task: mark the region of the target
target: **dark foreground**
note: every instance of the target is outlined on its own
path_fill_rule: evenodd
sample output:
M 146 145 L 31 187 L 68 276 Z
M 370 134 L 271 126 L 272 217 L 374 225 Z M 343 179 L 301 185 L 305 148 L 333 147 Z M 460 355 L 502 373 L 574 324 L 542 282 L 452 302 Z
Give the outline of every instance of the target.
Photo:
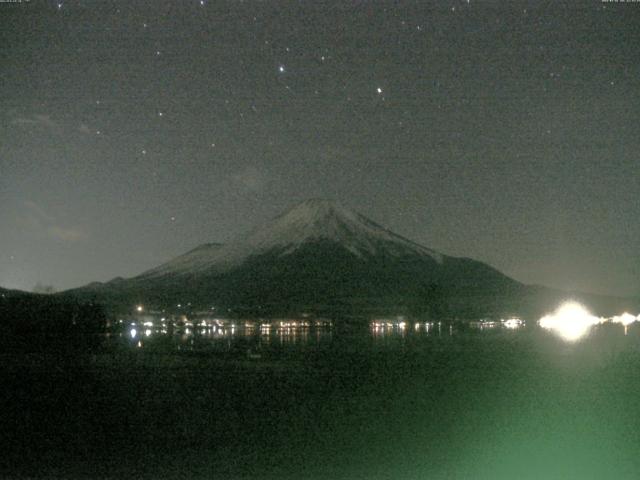
M 328 341 L 273 350 L 256 360 L 204 351 L 187 352 L 149 348 L 111 347 L 98 354 L 23 354 L 1 356 L 0 478 L 160 478 L 459 479 L 636 479 L 640 470 L 640 327 L 633 326 L 625 337 L 619 327 L 602 327 L 585 341 L 570 345 L 538 330 L 457 333 L 452 336 L 398 335 L 375 338 L 368 332 L 335 335 Z

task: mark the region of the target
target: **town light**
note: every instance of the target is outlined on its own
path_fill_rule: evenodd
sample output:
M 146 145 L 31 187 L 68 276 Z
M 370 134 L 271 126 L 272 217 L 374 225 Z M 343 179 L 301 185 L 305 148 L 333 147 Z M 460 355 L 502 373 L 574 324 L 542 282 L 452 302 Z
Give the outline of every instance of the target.
M 619 323 L 626 327 L 627 326 L 637 321 L 637 317 L 626 312 L 621 315 L 612 317 L 611 322 L 615 323 Z
M 594 316 L 583 306 L 576 302 L 566 302 L 557 310 L 553 314 L 545 316 L 539 320 L 539 325 L 543 328 L 551 330 L 567 341 L 575 341 L 581 338 L 587 334 L 592 326 L 601 323 L 600 319 Z

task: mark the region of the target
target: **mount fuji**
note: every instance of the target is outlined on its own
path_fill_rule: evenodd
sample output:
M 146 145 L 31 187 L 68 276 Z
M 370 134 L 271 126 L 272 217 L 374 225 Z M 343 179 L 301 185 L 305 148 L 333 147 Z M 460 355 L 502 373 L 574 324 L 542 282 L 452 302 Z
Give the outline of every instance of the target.
M 394 257 L 411 256 L 424 257 L 439 264 L 443 262 L 443 255 L 408 240 L 387 230 L 363 216 L 356 213 L 335 202 L 319 199 L 314 199 L 303 202 L 266 225 L 255 229 L 226 245 L 218 244 L 204 244 L 183 255 L 140 275 L 140 279 L 150 279 L 170 275 L 187 275 L 206 272 L 222 273 L 243 264 L 248 260 L 259 256 L 272 253 L 281 259 L 315 243 L 324 242 L 333 244 L 336 249 L 346 251 L 361 259 L 378 255 L 386 255 Z
M 456 315 L 487 313 L 503 298 L 521 290 L 524 286 L 488 265 L 471 259 L 448 256 L 414 242 L 390 231 L 339 203 L 320 199 L 311 199 L 303 202 L 264 225 L 238 237 L 228 244 L 207 243 L 131 279 L 118 278 L 106 283 L 94 283 L 64 293 L 113 305 L 129 305 L 138 302 L 169 308 L 178 304 L 188 304 L 196 308 L 209 308 L 213 306 L 254 313 L 278 313 L 308 311 L 328 312 L 412 311 L 437 315 L 449 314 Z

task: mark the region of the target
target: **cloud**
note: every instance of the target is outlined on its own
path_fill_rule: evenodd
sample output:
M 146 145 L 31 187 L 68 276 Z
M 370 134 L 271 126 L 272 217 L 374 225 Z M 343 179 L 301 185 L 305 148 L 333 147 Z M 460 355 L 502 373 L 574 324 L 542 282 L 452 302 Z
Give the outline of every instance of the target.
M 81 122 L 78 128 L 78 131 L 85 134 L 89 134 L 93 133 L 87 124 Z
M 23 224 L 27 227 L 35 231 L 38 235 L 47 237 L 51 239 L 68 243 L 74 243 L 83 241 L 89 238 L 89 233 L 81 227 L 76 225 L 64 225 L 53 215 L 49 213 L 43 208 L 35 202 L 30 200 L 23 202 L 27 210 L 25 214 L 21 219 Z
M 10 123 L 15 126 L 25 129 L 40 130 L 47 130 L 56 133 L 68 132 L 74 129 L 79 132 L 88 135 L 95 133 L 87 123 L 83 122 L 79 122 L 75 128 L 70 122 L 61 123 L 52 119 L 51 115 L 47 114 L 34 114 L 29 116 L 24 116 L 13 118 Z
M 38 127 L 57 131 L 60 130 L 60 125 L 52 119 L 50 115 L 46 114 L 35 114 L 29 117 L 19 117 L 12 120 L 11 124 L 14 125 L 26 128 L 33 127 Z
M 50 237 L 54 239 L 72 243 L 88 239 L 88 234 L 78 226 L 64 227 L 57 225 L 53 225 L 47 228 L 47 233 Z
M 231 175 L 231 180 L 234 185 L 245 192 L 258 193 L 264 190 L 272 180 L 270 176 L 265 172 L 253 166 L 250 166 L 241 171 Z
M 50 215 L 46 212 L 36 203 L 29 200 L 24 202 L 25 206 L 29 209 L 31 215 L 35 216 L 38 222 L 43 221 L 48 223 L 52 223 L 55 221 L 54 217 Z

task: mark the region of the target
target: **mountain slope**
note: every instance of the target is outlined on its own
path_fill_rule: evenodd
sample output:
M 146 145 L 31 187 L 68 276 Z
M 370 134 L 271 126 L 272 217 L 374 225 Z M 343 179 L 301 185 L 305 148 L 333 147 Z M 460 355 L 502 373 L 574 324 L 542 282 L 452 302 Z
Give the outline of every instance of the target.
M 215 243 L 208 243 L 199 246 L 182 255 L 175 258 L 157 267 L 147 271 L 140 275 L 139 278 L 146 279 L 184 273 L 187 274 L 192 271 L 198 269 L 203 265 L 207 263 L 214 258 L 221 248 L 223 244 Z

